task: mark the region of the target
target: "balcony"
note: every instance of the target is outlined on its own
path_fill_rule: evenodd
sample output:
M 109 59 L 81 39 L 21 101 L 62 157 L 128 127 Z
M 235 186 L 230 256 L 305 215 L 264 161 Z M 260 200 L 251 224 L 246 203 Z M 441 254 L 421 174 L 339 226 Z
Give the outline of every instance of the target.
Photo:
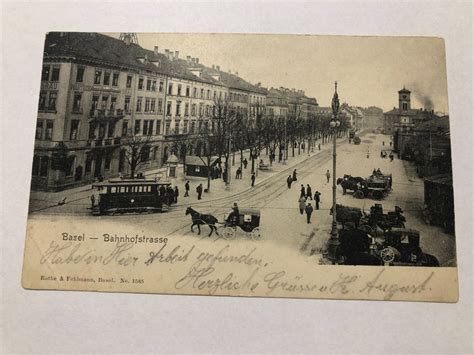
M 89 117 L 91 121 L 105 122 L 110 121 L 117 121 L 121 119 L 125 116 L 125 113 L 123 109 L 91 109 L 89 113 Z

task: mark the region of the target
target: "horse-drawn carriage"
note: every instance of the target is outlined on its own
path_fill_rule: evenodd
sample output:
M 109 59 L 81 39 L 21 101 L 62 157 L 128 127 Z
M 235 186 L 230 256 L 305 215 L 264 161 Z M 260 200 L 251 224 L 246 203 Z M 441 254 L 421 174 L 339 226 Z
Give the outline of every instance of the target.
M 439 266 L 439 262 L 435 256 L 423 252 L 420 246 L 420 235 L 418 231 L 404 228 L 395 228 L 385 233 L 382 238 L 374 238 L 360 229 L 348 230 L 340 230 L 339 237 L 340 244 L 337 251 L 337 256 L 342 264 L 349 265 L 369 265 L 402 266 L 428 266 L 435 267 Z
M 379 170 L 367 178 L 355 177 L 346 174 L 341 178 L 337 179 L 337 184 L 342 186 L 343 194 L 346 194 L 347 190 L 353 191 L 353 197 L 360 199 L 368 197 L 378 200 L 382 199 L 391 191 L 392 185 L 392 174 L 382 174 Z
M 219 222 L 217 218 L 210 214 L 201 214 L 189 206 L 186 211 L 186 215 L 190 214 L 192 218 L 191 232 L 194 232 L 194 226 L 198 226 L 198 235 L 201 231 L 199 226 L 204 225 L 208 225 L 210 229 L 209 237 L 214 231 L 218 236 L 222 235 L 222 238 L 229 239 L 235 239 L 238 228 L 244 232 L 246 236 L 247 236 L 253 240 L 257 240 L 261 239 L 261 235 L 259 227 L 260 225 L 260 211 L 256 209 L 240 209 L 237 214 L 235 211 L 231 211 L 224 216 L 223 222 Z M 218 232 L 222 229 L 221 234 Z

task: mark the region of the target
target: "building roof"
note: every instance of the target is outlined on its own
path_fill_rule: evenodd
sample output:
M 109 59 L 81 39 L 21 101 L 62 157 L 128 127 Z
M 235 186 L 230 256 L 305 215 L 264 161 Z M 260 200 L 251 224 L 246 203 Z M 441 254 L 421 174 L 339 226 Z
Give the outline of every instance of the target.
M 188 155 L 185 160 L 185 165 L 203 166 L 207 166 L 207 157 L 192 156 Z M 218 157 L 212 157 L 210 161 L 210 164 L 211 166 L 215 164 L 219 159 Z
M 404 87 L 402 88 L 404 89 L 399 90 L 398 93 L 410 93 L 412 92 Z
M 44 58 L 64 57 L 72 59 L 78 59 L 138 70 L 150 71 L 170 76 L 242 90 L 263 94 L 268 93 L 265 88 L 253 85 L 236 75 L 209 68 L 199 63 L 192 63 L 187 60 L 172 57 L 143 48 L 133 43 L 127 44 L 122 40 L 98 33 L 74 32 L 51 32 L 46 35 L 44 50 Z M 201 70 L 201 76 L 195 75 L 190 71 L 194 68 Z M 212 74 L 220 74 L 220 81 L 213 78 Z

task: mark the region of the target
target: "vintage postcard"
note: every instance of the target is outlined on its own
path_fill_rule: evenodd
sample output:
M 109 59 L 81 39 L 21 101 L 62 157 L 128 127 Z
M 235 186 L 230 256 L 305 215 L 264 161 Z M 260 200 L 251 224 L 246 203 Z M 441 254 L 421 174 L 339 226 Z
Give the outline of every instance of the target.
M 457 302 L 458 292 L 450 131 L 444 42 L 441 38 L 275 35 L 53 32 L 45 35 L 43 63 L 38 67 L 39 95 L 22 285 L 28 289 L 271 297 Z

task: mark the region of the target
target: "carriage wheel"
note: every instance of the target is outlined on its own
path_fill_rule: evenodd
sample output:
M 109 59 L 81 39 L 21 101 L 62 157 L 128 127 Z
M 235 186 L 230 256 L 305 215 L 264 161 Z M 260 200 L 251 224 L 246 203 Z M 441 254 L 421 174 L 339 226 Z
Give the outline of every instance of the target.
M 364 193 L 360 190 L 358 190 L 354 192 L 354 197 L 359 199 L 363 199 L 364 197 Z
M 383 249 L 380 251 L 380 256 L 386 265 L 394 261 L 395 259 L 395 252 L 393 248 L 392 247 L 388 247 Z
M 261 239 L 261 233 L 258 227 L 254 228 L 250 233 L 250 237 L 254 240 L 258 240 Z
M 235 229 L 232 227 L 225 227 L 222 233 L 222 235 L 225 239 L 229 240 L 234 238 L 235 236 Z

